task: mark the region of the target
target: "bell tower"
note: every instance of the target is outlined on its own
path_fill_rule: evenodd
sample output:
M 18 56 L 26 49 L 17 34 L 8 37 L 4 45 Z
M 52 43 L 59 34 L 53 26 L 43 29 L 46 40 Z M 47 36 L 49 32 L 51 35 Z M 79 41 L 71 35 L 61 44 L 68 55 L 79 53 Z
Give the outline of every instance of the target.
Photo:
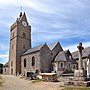
M 24 11 L 23 15 L 21 11 L 18 19 L 17 17 L 17 19 L 13 25 L 11 26 L 10 33 L 10 43 L 9 58 L 9 69 L 10 75 L 16 75 L 21 73 L 21 55 L 23 55 L 23 53 L 27 50 L 31 48 L 31 27 L 28 23 L 27 18 L 25 13 Z

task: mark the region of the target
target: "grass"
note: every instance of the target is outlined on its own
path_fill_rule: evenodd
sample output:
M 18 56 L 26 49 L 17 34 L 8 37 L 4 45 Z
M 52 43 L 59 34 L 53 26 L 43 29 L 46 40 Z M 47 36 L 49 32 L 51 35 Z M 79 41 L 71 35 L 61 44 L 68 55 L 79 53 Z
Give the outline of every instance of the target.
M 23 76 L 20 76 L 20 79 L 25 79 L 27 77 Z
M 40 79 L 36 80 L 33 80 L 32 83 L 42 82 L 42 80 Z
M 0 87 L 1 87 L 3 83 L 3 80 L 0 74 Z
M 64 90 L 90 90 L 90 87 L 65 87 Z

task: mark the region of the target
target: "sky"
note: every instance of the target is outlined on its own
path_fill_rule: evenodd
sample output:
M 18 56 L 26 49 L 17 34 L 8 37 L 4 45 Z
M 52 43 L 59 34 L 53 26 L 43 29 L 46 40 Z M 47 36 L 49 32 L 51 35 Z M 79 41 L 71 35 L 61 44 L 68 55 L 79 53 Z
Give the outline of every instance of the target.
M 16 19 L 19 15 L 21 11 L 20 7 L 22 6 L 22 12 L 25 12 L 27 17 L 28 21 L 32 28 L 32 47 L 38 46 L 38 45 L 47 43 L 48 44 L 54 43 L 59 41 L 64 50 L 70 49 L 69 50 L 72 52 L 78 49 L 77 48 L 78 43 L 82 42 L 84 47 L 86 47 L 90 46 L 90 0 L 0 0 L 0 63 L 5 63 L 8 61 L 9 53 L 9 49 L 10 31 L 10 26 L 14 23 Z

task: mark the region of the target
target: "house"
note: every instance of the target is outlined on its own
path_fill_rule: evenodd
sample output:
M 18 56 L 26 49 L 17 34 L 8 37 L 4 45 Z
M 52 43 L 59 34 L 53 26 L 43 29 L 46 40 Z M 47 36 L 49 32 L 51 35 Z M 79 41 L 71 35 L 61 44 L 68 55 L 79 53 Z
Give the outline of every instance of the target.
M 5 75 L 9 74 L 9 60 L 7 63 L 3 65 L 3 74 Z

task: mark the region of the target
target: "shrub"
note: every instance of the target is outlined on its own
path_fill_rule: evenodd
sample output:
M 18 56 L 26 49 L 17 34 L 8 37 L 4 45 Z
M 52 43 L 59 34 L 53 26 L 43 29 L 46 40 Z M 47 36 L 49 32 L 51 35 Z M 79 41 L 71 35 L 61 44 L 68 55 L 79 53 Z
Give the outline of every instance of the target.
M 75 73 L 70 69 L 66 69 L 64 72 L 64 74 L 73 73 Z
M 2 86 L 3 82 L 3 80 L 0 74 L 0 86 Z

